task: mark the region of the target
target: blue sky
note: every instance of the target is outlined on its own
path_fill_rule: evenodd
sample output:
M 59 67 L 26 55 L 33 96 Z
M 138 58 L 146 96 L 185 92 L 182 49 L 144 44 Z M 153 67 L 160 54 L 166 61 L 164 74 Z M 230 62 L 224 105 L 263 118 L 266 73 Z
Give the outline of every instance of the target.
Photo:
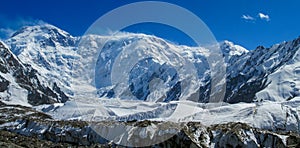
M 211 30 L 218 41 L 229 40 L 241 45 L 249 49 L 253 49 L 259 45 L 268 47 L 279 42 L 291 40 L 297 38 L 300 34 L 300 13 L 299 8 L 300 4 L 300 0 L 190 0 L 186 1 L 172 0 L 161 0 L 163 1 L 176 4 L 189 10 L 201 18 Z M 1 1 L 0 18 L 0 37 L 4 38 L 6 34 L 10 33 L 24 25 L 31 25 L 40 23 L 43 21 L 54 25 L 76 36 L 82 35 L 91 24 L 98 18 L 107 12 L 113 9 L 128 3 L 138 2 L 138 0 L 77 0 L 72 1 L 62 0 L 45 0 L 41 1 L 35 0 L 28 0 L 24 1 L 16 0 Z M 142 24 L 129 27 L 126 31 L 147 33 L 156 35 L 177 43 L 192 45 L 193 43 L 188 37 L 176 29 L 161 25 L 155 24 Z

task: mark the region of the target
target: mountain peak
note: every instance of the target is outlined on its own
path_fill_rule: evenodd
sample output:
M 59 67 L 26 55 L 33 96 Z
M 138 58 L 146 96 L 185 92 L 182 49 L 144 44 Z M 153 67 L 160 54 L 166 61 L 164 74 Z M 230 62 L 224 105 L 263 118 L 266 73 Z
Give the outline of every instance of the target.
M 243 47 L 239 45 L 235 45 L 234 43 L 227 40 L 224 41 L 220 43 L 220 47 L 224 55 L 231 56 L 238 55 L 238 56 L 243 54 L 249 52 L 248 50 Z
M 76 38 L 72 36 L 68 33 L 52 25 L 48 24 L 42 24 L 40 25 L 30 26 L 26 26 L 22 28 L 18 31 L 13 34 L 11 38 L 7 40 L 8 43 L 12 43 L 17 45 L 21 45 L 24 42 L 34 42 L 39 43 L 41 47 L 49 46 L 56 47 L 57 45 L 62 46 L 74 46 L 76 42 Z M 18 42 L 20 43 L 15 43 Z
M 62 36 L 71 36 L 70 34 L 62 30 L 55 26 L 48 24 L 40 24 L 42 25 L 26 26 L 22 27 L 22 28 L 13 34 L 12 37 L 21 36 L 25 36 L 31 34 L 42 34 L 46 33 L 51 35 L 52 34 L 58 34 Z

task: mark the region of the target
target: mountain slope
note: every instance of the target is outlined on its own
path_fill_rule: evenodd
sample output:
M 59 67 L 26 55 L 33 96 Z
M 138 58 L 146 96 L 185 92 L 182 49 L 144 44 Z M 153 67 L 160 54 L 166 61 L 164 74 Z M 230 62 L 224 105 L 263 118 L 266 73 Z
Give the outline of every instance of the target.
M 5 41 L 9 46 L 11 50 L 22 62 L 30 65 L 40 73 L 41 79 L 47 83 L 55 83 L 61 88 L 63 92 L 70 95 L 71 94 L 70 87 L 72 80 L 70 76 L 72 72 L 72 66 L 73 62 L 76 58 L 76 44 L 78 39 L 72 36 L 66 32 L 54 26 L 47 24 L 41 25 L 24 27 L 12 35 L 13 36 Z
M 226 101 L 233 103 L 244 101 L 242 102 L 252 102 L 256 100 L 261 100 L 282 101 L 293 98 L 298 96 L 299 92 L 297 91 L 299 86 L 300 85 L 296 86 L 297 81 L 300 76 L 295 74 L 290 76 L 286 75 L 295 73 L 298 62 L 299 57 L 298 53 L 300 48 L 299 42 L 300 38 L 299 38 L 289 42 L 284 42 L 280 44 L 275 45 L 270 48 L 265 48 L 260 46 L 255 50 L 249 52 L 245 54 L 240 57 L 233 59 L 227 70 L 227 82 Z M 294 79 L 289 81 L 283 82 L 278 82 L 278 77 L 289 78 Z M 286 71 L 286 73 L 277 74 L 281 71 Z M 283 85 L 281 84 L 286 83 Z
M 39 73 L 29 65 L 23 64 L 20 61 L 8 48 L 4 43 L 0 42 L 0 64 L 1 94 L 1 100 L 8 103 L 17 104 L 28 106 L 32 105 L 47 104 L 57 102 L 64 102 L 68 100 L 68 98 L 60 89 L 55 83 L 51 83 L 51 85 L 41 83 L 39 79 Z
M 257 93 L 256 96 L 257 99 L 266 100 L 271 100 L 275 101 L 288 100 L 292 99 L 300 95 L 300 78 L 299 74 L 300 62 L 300 36 L 299 38 L 289 42 L 285 42 L 280 44 L 276 46 L 276 45 L 267 50 L 272 53 L 273 51 L 273 55 L 264 63 L 265 67 L 274 67 L 277 69 L 268 76 L 266 88 Z M 278 61 L 282 56 L 282 62 Z

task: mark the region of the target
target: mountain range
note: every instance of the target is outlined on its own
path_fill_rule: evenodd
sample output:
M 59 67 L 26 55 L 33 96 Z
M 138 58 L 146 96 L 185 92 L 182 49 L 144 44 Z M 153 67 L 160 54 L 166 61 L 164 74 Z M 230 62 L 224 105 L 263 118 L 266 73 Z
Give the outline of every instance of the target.
M 120 33 L 113 36 L 87 35 L 76 37 L 50 24 L 45 24 L 34 26 L 26 26 L 17 31 L 9 38 L 0 42 L 0 100 L 5 104 L 26 106 L 46 114 L 57 120 L 101 121 L 109 119 L 121 122 L 150 120 L 159 121 L 169 120 L 174 121 L 187 121 L 200 122 L 207 126 L 218 124 L 224 124 L 232 122 L 241 122 L 262 130 L 285 131 L 293 131 L 298 133 L 300 129 L 298 106 L 300 102 L 300 60 L 300 38 L 290 41 L 280 43 L 267 48 L 259 45 L 255 50 L 248 50 L 229 41 L 219 42 L 218 46 L 223 57 L 222 62 L 226 69 L 224 73 L 224 82 L 220 80 L 220 84 L 212 84 L 213 80 L 210 61 L 208 59 L 212 51 L 204 47 L 190 47 L 182 45 L 176 45 L 161 38 L 150 35 L 129 33 Z M 214 87 L 218 88 L 226 85 L 224 89 L 224 98 L 221 98 L 222 104 L 209 107 L 211 94 Z M 177 112 L 188 112 L 182 114 Z
M 67 97 L 74 94 L 71 82 L 75 80 L 76 75 L 74 69 L 74 61 L 80 60 L 82 65 L 88 66 L 88 63 L 96 63 L 98 67 L 96 69 L 100 76 L 95 77 L 97 89 L 106 87 L 110 85 L 107 77 L 111 74 L 112 63 L 107 69 L 107 64 L 116 58 L 121 48 L 141 48 L 146 45 L 151 46 L 157 50 L 156 56 L 163 56 L 162 51 L 171 52 L 176 50 L 182 53 L 182 57 L 189 59 L 195 65 L 201 84 L 199 88 L 201 94 L 197 102 L 205 102 L 209 97 L 210 88 L 209 69 L 209 65 L 206 59 L 209 51 L 202 48 L 191 47 L 174 45 L 154 36 L 139 34 L 129 34 L 116 36 L 110 39 L 106 36 L 101 36 L 89 35 L 82 37 L 73 37 L 68 33 L 52 25 L 46 24 L 45 25 L 24 27 L 12 35 L 12 37 L 2 42 L 2 46 L 3 54 L 11 54 L 16 63 L 30 65 L 33 71 L 38 75 L 36 79 L 45 85 L 48 83 L 50 89 L 62 89 L 61 93 L 64 99 L 56 99 L 60 97 L 53 97 L 58 102 L 65 102 Z M 229 103 L 246 102 L 251 102 L 259 100 L 281 101 L 285 100 L 289 100 L 299 95 L 299 85 L 297 85 L 298 75 L 298 53 L 300 40 L 299 38 L 292 41 L 279 43 L 268 48 L 259 46 L 254 50 L 248 50 L 238 45 L 234 45 L 232 42 L 226 41 L 220 43 L 220 49 L 224 57 L 224 61 L 226 65 L 226 93 L 224 101 Z M 104 59 L 100 58 L 98 59 L 84 60 L 85 56 L 87 57 L 97 51 L 97 47 L 103 46 L 103 41 L 106 41 L 104 46 L 101 52 L 106 54 Z M 85 44 L 85 49 L 78 49 L 78 44 Z M 41 103 L 29 103 L 33 105 L 49 103 L 41 101 Z M 155 71 L 147 74 L 149 75 L 155 73 Z M 132 77 L 138 77 L 131 73 Z M 145 95 L 139 99 L 145 99 Z M 142 84 L 141 89 L 145 89 Z M 142 90 L 132 90 L 136 92 Z M 153 60 L 152 66 L 155 67 Z M 98 60 L 97 63 L 92 60 Z M 63 93 L 67 94 L 64 97 Z

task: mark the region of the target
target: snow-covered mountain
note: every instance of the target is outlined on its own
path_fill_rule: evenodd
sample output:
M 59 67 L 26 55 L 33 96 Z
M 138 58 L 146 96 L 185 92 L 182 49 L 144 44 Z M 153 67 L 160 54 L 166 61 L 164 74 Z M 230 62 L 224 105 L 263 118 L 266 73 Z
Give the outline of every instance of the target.
M 103 36 L 89 35 L 82 37 L 74 37 L 62 30 L 54 26 L 45 23 L 44 25 L 24 27 L 12 35 L 12 37 L 5 41 L 11 50 L 22 62 L 30 65 L 39 72 L 42 81 L 49 83 L 54 82 L 69 96 L 73 96 L 75 90 L 79 89 L 71 85 L 84 82 L 77 79 L 86 75 L 87 86 L 95 87 L 99 96 L 114 97 L 121 97 L 116 96 L 130 91 L 133 96 L 139 99 L 156 101 L 163 97 L 163 101 L 177 100 L 181 94 L 182 96 L 199 92 L 199 97 L 191 99 L 200 102 L 207 102 L 210 95 L 211 86 L 210 69 L 207 59 L 210 51 L 204 48 L 198 47 L 191 47 L 174 45 L 154 36 L 139 34 L 120 34 L 113 37 Z M 299 44 L 299 39 L 275 45 L 270 48 L 259 47 L 255 50 L 249 51 L 240 46 L 228 41 L 220 42 L 220 48 L 225 60 L 227 77 L 226 94 L 224 101 L 232 103 L 241 102 L 252 102 L 256 100 L 265 100 L 280 101 L 293 98 L 298 95 L 297 74 L 297 64 Z M 114 68 L 117 59 L 121 51 L 126 51 L 126 49 L 140 49 L 147 56 L 157 58 L 140 61 L 134 65 L 126 64 L 132 68 L 119 75 L 115 75 L 115 77 L 126 78 L 122 76 L 129 76 L 126 88 L 117 89 L 112 79 L 112 73 L 117 73 Z M 176 65 L 184 64 L 184 62 L 192 63 L 196 70 L 197 80 L 196 84 L 185 90 L 181 90 L 184 82 L 177 70 Z M 150 94 L 150 83 L 156 81 L 160 83 L 160 90 Z M 185 73 L 187 78 L 194 80 L 192 74 Z M 171 57 L 177 54 L 179 57 Z M 193 89 L 194 92 L 187 92 Z M 168 76 L 172 79 L 167 80 Z M 98 50 L 102 47 L 101 51 Z
M 55 82 L 66 94 L 71 94 L 70 87 L 71 81 L 72 83 L 71 73 L 73 61 L 76 59 L 76 43 L 78 39 L 72 36 L 66 32 L 54 26 L 47 24 L 42 25 L 24 27 L 19 30 L 13 34 L 11 38 L 10 38 L 5 41 L 9 46 L 11 50 L 22 62 L 30 65 L 36 70 L 37 70 L 42 78 L 41 81 L 51 82 Z
M 40 78 L 40 73 L 27 64 L 23 64 L 9 49 L 3 42 L 0 42 L 0 74 L 1 84 L 0 97 L 3 102 L 10 104 L 18 104 L 26 106 L 45 104 L 53 103 L 58 102 L 67 102 L 68 98 L 60 89 L 55 82 L 50 83 L 43 83 Z
M 269 48 L 265 48 L 260 46 L 256 49 L 245 54 L 237 58 L 232 59 L 231 66 L 228 67 L 227 72 L 227 82 L 226 101 L 234 103 L 243 101 L 247 102 L 251 102 L 255 100 L 261 101 L 263 100 L 278 101 L 282 101 L 292 99 L 299 95 L 299 85 L 297 85 L 299 80 L 299 75 L 297 75 L 297 71 L 299 55 L 300 43 L 299 45 L 300 37 L 292 41 L 285 42 L 275 45 Z
M 33 106 L 33 109 L 46 113 L 56 120 L 111 121 L 123 122 L 140 120 L 186 122 L 199 122 L 206 126 L 211 126 L 215 124 L 226 124 L 230 122 L 241 122 L 256 128 L 278 131 L 293 131 L 299 133 L 300 129 L 299 114 L 300 64 L 300 38 L 287 42 L 283 42 L 268 48 L 260 46 L 253 50 L 248 50 L 229 41 L 221 42 L 217 44 L 224 59 L 220 59 L 227 70 L 222 73 L 226 79 L 218 79 L 218 84 L 212 84 L 212 73 L 211 66 L 218 63 L 210 63 L 209 58 L 214 52 L 205 47 L 191 47 L 180 45 L 176 45 L 154 36 L 142 34 L 122 33 L 111 36 L 87 35 L 80 37 L 74 37 L 68 33 L 52 25 L 46 24 L 35 26 L 27 26 L 14 33 L 12 37 L 0 43 L 0 101 L 9 104 L 16 104 L 26 106 Z M 225 97 L 220 99 L 227 103 L 221 104 L 210 102 L 211 90 L 217 90 L 223 87 L 226 81 Z M 250 137 L 254 143 L 260 133 L 247 128 L 244 137 Z M 216 143 L 221 142 L 218 136 L 223 133 L 212 133 Z M 280 137 L 284 145 L 288 145 L 285 138 Z M 146 132 L 160 133 L 159 129 L 153 131 L 152 129 Z M 191 133 L 199 137 L 197 130 Z M 132 131 L 137 130 L 133 127 L 129 127 Z M 25 125 L 23 131 L 29 130 Z M 19 131 L 17 127 L 12 130 Z M 0 127 L 7 127 L 6 124 Z M 206 132 L 205 136 L 210 137 Z

